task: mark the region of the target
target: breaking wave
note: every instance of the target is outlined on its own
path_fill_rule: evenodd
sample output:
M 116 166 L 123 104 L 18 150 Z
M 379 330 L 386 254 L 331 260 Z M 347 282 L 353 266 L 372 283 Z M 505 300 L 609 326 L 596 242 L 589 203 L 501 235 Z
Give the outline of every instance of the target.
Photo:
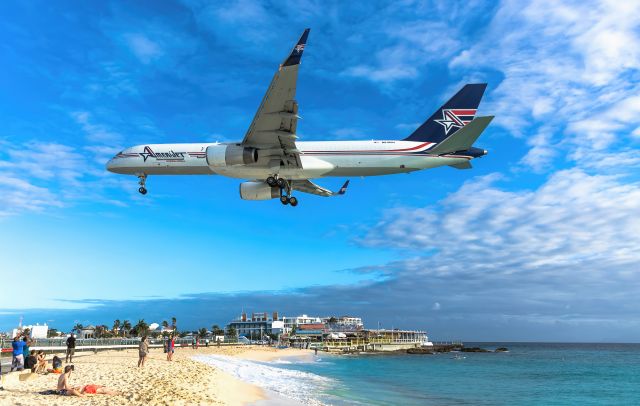
M 282 368 L 269 364 L 221 355 L 200 355 L 191 357 L 197 361 L 213 366 L 243 381 L 256 385 L 267 391 L 304 404 L 319 405 L 323 404 L 319 399 L 322 391 L 327 389 L 331 384 L 332 380 L 312 373 Z M 291 364 L 291 361 L 279 360 L 273 364 Z

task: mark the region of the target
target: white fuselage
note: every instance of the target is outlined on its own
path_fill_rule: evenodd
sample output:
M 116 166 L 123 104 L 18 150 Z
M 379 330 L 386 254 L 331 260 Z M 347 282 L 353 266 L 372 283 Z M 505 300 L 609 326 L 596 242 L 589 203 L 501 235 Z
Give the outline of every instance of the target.
M 259 158 L 257 163 L 219 166 L 209 164 L 207 157 L 207 147 L 219 145 L 218 143 L 153 144 L 137 146 L 125 149 L 108 162 L 107 169 L 115 173 L 137 175 L 175 175 L 216 174 L 243 179 L 264 179 L 269 176 L 276 175 L 292 180 L 328 177 L 371 176 L 401 173 L 467 162 L 472 156 L 451 154 L 443 155 L 429 155 L 429 149 L 435 144 L 427 142 L 421 142 L 390 140 L 373 140 L 369 141 L 325 141 L 295 142 L 300 154 L 301 168 L 274 166 L 269 157 Z

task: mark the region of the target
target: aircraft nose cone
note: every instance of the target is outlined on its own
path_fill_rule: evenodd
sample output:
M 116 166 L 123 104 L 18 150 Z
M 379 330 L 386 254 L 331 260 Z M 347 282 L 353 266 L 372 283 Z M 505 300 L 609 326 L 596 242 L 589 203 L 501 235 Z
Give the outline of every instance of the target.
M 105 166 L 108 171 L 113 172 L 114 164 L 114 159 L 112 158 L 107 162 Z

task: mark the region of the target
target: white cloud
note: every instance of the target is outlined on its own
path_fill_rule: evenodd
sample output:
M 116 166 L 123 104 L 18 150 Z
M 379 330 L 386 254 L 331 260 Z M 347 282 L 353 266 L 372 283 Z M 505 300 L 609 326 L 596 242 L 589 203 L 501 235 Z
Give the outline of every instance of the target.
M 627 314 L 609 314 L 613 309 L 636 301 L 640 260 L 640 216 L 640 183 L 624 183 L 620 177 L 588 174 L 578 169 L 558 171 L 537 189 L 522 191 L 507 191 L 495 185 L 501 175 L 493 175 L 474 179 L 433 207 L 392 209 L 367 235 L 362 244 L 373 247 L 394 247 L 403 251 L 407 249 L 424 253 L 422 258 L 388 264 L 386 268 L 395 284 L 420 286 L 426 298 L 447 297 L 437 302 L 456 313 L 477 315 L 484 312 L 537 321 L 541 318 L 586 321 L 601 317 L 610 321 L 627 319 Z
M 125 40 L 133 54 L 143 63 L 147 64 L 162 56 L 163 52 L 159 44 L 153 41 L 143 34 L 138 33 L 124 34 Z
M 99 124 L 92 123 L 92 117 L 90 113 L 85 111 L 78 111 L 71 113 L 71 115 L 84 131 L 87 139 L 88 140 L 94 143 L 102 143 L 114 145 L 121 142 L 123 137 L 119 134 L 110 130 L 106 126 Z
M 637 122 L 637 85 L 634 78 L 640 68 L 640 48 L 628 46 L 640 41 L 640 3 L 602 1 L 580 2 L 574 1 L 553 3 L 534 1 L 526 5 L 513 1 L 504 1 L 497 10 L 482 41 L 460 52 L 449 65 L 454 70 L 460 67 L 469 68 L 480 66 L 499 70 L 505 78 L 491 93 L 493 102 L 483 107 L 497 115 L 495 123 L 503 126 L 517 136 L 522 136 L 541 123 L 546 127 L 545 135 L 528 142 L 533 148 L 521 162 L 541 171 L 540 158 L 557 154 L 561 145 L 568 153 L 583 147 L 599 150 L 610 148 L 625 136 L 620 130 L 631 132 Z M 620 108 L 611 109 L 612 103 L 621 104 Z M 564 134 L 569 142 L 559 142 Z M 546 146 L 540 146 L 543 139 Z

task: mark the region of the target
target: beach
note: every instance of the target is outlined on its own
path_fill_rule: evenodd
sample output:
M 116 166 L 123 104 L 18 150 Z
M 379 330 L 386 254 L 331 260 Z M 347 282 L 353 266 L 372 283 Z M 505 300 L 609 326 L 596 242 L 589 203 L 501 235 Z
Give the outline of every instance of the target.
M 144 367 L 137 368 L 138 351 L 133 349 L 104 351 L 96 353 L 80 353 L 74 357 L 75 368 L 70 380 L 71 386 L 81 386 L 89 384 L 98 384 L 120 392 L 120 395 L 88 395 L 82 398 L 53 395 L 41 395 L 37 392 L 55 388 L 59 375 L 53 374 L 34 376 L 26 381 L 14 382 L 5 382 L 5 390 L 0 392 L 0 404 L 25 405 L 191 405 L 199 404 L 245 405 L 267 400 L 267 396 L 261 388 L 243 381 L 214 366 L 194 360 L 194 356 L 216 355 L 254 361 L 267 362 L 286 357 L 307 355 L 310 351 L 291 349 L 276 349 L 271 347 L 253 346 L 210 346 L 197 349 L 186 348 L 177 348 L 172 362 L 168 362 L 162 349 L 152 349 Z M 52 354 L 46 357 L 51 360 Z

